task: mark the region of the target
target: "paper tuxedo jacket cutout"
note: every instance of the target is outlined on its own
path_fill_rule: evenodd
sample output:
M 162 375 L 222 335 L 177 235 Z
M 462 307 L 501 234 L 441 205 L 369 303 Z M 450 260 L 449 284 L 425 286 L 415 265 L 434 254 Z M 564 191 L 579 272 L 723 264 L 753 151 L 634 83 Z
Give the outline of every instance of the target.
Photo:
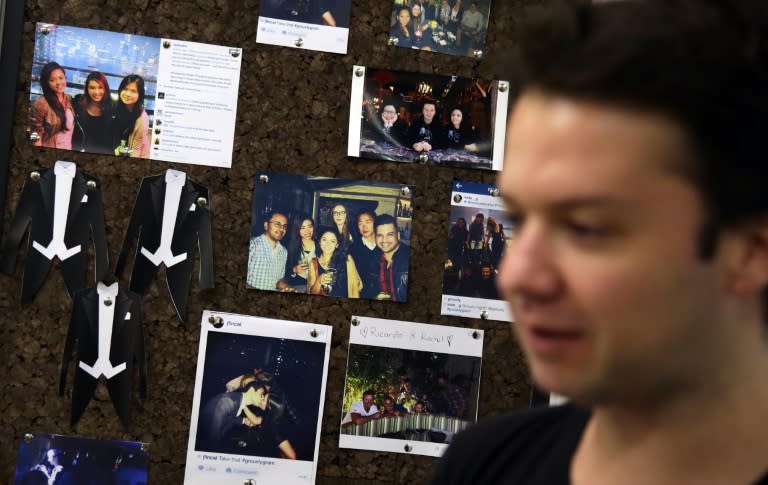
M 59 393 L 64 394 L 69 363 L 76 348 L 74 381 L 72 395 L 71 426 L 78 421 L 91 399 L 101 376 L 106 378 L 109 395 L 122 422 L 128 427 L 130 421 L 131 393 L 135 365 L 139 368 L 141 397 L 146 398 L 147 393 L 146 368 L 140 296 L 120 288 L 116 282 L 109 286 L 99 282 L 96 287 L 81 290 L 74 295 L 73 308 L 62 363 Z
M 126 235 L 117 262 L 115 272 L 118 277 L 122 277 L 130 247 L 138 239 L 130 281 L 130 290 L 140 294 L 145 294 L 161 263 L 165 265 L 167 282 L 172 302 L 180 320 L 184 321 L 187 305 L 195 248 L 200 248 L 200 288 L 206 289 L 214 287 L 211 224 L 207 188 L 187 177 L 185 173 L 169 169 L 165 174 L 146 177 L 142 181 Z
M 95 260 L 95 282 L 100 280 L 108 273 L 108 257 L 102 201 L 99 184 L 94 178 L 82 172 L 71 162 L 57 161 L 53 168 L 32 172 L 24 184 L 19 202 L 0 256 L 0 271 L 13 275 L 18 249 L 23 236 L 29 228 L 29 245 L 23 272 L 21 290 L 21 301 L 23 306 L 32 301 L 48 275 L 54 257 L 59 259 L 63 277 L 70 299 L 77 290 L 86 287 L 85 274 L 88 238 L 93 239 Z

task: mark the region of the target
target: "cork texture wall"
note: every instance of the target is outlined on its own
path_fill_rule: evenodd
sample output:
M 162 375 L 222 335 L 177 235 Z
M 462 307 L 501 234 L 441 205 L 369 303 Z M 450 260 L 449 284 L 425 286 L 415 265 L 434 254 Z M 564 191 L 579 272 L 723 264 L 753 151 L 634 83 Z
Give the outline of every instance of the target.
M 110 263 L 113 269 L 142 177 L 175 168 L 209 187 L 212 219 L 215 289 L 201 291 L 193 281 L 186 323 L 180 322 L 170 301 L 162 271 L 142 301 L 149 381 L 147 400 L 134 396 L 133 422 L 127 429 L 119 422 L 103 382 L 81 420 L 70 428 L 71 391 L 58 395 L 59 373 L 72 306 L 56 263 L 33 303 L 22 309 L 20 295 L 23 249 L 13 277 L 0 276 L 0 376 L 4 385 L 0 396 L 0 471 L 3 483 L 12 483 L 19 435 L 24 432 L 69 434 L 104 439 L 138 440 L 151 443 L 150 484 L 182 484 L 194 388 L 201 315 L 204 309 L 332 325 L 333 334 L 319 452 L 317 483 L 424 483 L 429 477 L 437 459 L 424 456 L 343 449 L 338 447 L 350 317 L 356 315 L 483 329 L 485 336 L 479 404 L 480 417 L 529 406 L 530 382 L 524 360 L 507 323 L 440 316 L 441 285 L 452 179 L 493 183 L 494 172 L 348 158 L 346 153 L 352 65 L 515 81 L 514 48 L 516 23 L 529 1 L 493 0 L 483 58 L 459 57 L 387 46 L 391 4 L 383 0 L 352 1 L 348 53 L 344 55 L 256 44 L 259 0 L 27 0 L 23 40 L 16 94 L 16 116 L 3 227 L 6 234 L 23 185 L 32 170 L 54 166 L 56 160 L 70 160 L 101 181 Z M 227 169 L 34 148 L 25 137 L 36 21 L 239 47 L 243 50 L 232 167 Z M 414 187 L 411 267 L 408 303 L 391 303 L 263 292 L 245 288 L 254 174 L 261 170 L 408 184 Z

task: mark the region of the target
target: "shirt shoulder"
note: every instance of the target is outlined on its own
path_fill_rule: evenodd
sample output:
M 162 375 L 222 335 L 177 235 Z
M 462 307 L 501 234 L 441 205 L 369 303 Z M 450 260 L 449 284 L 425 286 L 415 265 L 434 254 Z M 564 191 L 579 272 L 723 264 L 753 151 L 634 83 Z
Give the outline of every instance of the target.
M 538 408 L 519 413 L 484 419 L 457 435 L 437 466 L 432 484 L 500 484 L 504 483 L 527 484 L 568 484 L 570 463 L 590 414 L 584 410 L 568 404 L 549 408 Z

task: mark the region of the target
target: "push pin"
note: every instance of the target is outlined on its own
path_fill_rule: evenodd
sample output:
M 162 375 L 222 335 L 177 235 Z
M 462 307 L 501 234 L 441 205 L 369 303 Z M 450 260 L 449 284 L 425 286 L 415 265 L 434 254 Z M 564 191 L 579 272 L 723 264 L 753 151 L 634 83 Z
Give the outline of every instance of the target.
M 411 452 L 413 448 L 412 445 L 408 444 L 405 444 L 404 447 L 405 452 L 409 453 Z
M 148 452 L 150 445 L 149 443 L 141 443 L 140 450 L 143 452 Z
M 50 33 L 50 29 L 49 26 L 45 25 L 43 25 L 40 30 L 41 33 L 45 35 L 49 34 Z
M 86 185 L 89 190 L 91 190 L 96 189 L 97 185 L 95 181 L 94 180 L 90 180 L 86 182 Z
M 481 59 L 483 56 L 483 51 L 479 49 L 477 49 L 473 51 L 473 56 L 477 59 Z
M 106 296 L 104 300 L 104 305 L 107 306 L 111 306 L 113 303 L 112 299 L 110 296 Z
M 478 339 L 481 337 L 481 333 L 479 331 L 475 330 L 472 334 L 472 337 L 477 340 Z
M 30 433 L 25 433 L 23 438 L 25 443 L 28 444 L 29 444 L 33 441 L 34 437 L 34 435 Z
M 203 197 L 199 197 L 196 202 L 198 206 L 203 207 L 207 206 L 208 203 L 206 198 Z
M 355 74 L 357 77 L 361 77 L 364 75 L 365 69 L 361 67 L 359 67 L 355 69 Z
M 262 184 L 265 184 L 269 182 L 269 178 L 267 175 L 263 174 L 264 175 L 261 175 L 259 179 Z
M 35 182 L 39 181 L 40 177 L 40 173 L 36 171 L 34 171 L 30 173 L 30 179 Z
M 489 189 L 490 194 L 495 197 L 497 197 L 500 195 L 500 191 L 498 187 L 494 187 L 494 188 Z
M 36 132 L 31 132 L 28 134 L 28 138 L 30 142 L 35 143 L 39 141 L 40 139 L 40 135 Z
M 480 318 L 484 320 L 487 320 L 488 318 L 488 313 L 486 310 L 482 310 L 480 314 Z
M 238 447 L 243 448 L 247 447 L 247 442 L 243 440 L 241 440 L 237 442 Z
M 171 47 L 171 43 L 170 40 L 164 40 L 163 43 L 163 47 L 167 49 Z
M 208 321 L 216 328 L 221 328 L 223 325 L 223 318 L 219 316 L 215 316 L 213 315 L 209 317 Z
M 304 43 L 303 39 L 299 38 L 294 42 L 294 43 L 296 47 L 302 47 Z
M 230 49 L 230 55 L 234 58 L 235 58 L 239 57 L 240 53 L 240 49 L 236 49 L 232 48 L 234 49 Z
M 255 485 L 257 484 L 256 480 L 252 479 L 247 479 L 244 481 L 244 485 Z
M 359 326 L 360 322 L 358 318 L 357 317 L 353 317 L 351 320 L 351 324 L 354 326 Z
M 318 333 L 316 329 L 312 329 L 310 332 L 310 336 L 317 339 Z
M 399 43 L 399 39 L 393 36 L 391 36 L 388 40 L 388 45 L 391 46 L 395 46 Z
M 506 92 L 508 88 L 508 83 L 505 81 L 500 81 L 499 84 L 499 91 L 502 92 Z
M 410 194 L 410 188 L 406 186 L 405 186 L 401 188 L 401 195 L 405 196 L 409 196 Z
M 419 156 L 419 161 L 422 163 L 427 163 L 429 160 L 429 156 L 425 153 L 421 153 Z

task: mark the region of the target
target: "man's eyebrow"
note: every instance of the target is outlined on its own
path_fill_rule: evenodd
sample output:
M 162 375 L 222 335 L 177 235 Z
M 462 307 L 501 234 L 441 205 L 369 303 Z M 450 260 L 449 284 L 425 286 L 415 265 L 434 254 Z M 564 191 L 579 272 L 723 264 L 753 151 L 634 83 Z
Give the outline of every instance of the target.
M 598 207 L 625 207 L 629 205 L 628 201 L 609 195 L 590 195 L 586 196 L 574 196 L 557 199 L 543 203 L 547 209 L 558 211 Z M 518 208 L 524 206 L 513 195 L 502 193 L 502 196 L 508 209 L 513 208 Z

